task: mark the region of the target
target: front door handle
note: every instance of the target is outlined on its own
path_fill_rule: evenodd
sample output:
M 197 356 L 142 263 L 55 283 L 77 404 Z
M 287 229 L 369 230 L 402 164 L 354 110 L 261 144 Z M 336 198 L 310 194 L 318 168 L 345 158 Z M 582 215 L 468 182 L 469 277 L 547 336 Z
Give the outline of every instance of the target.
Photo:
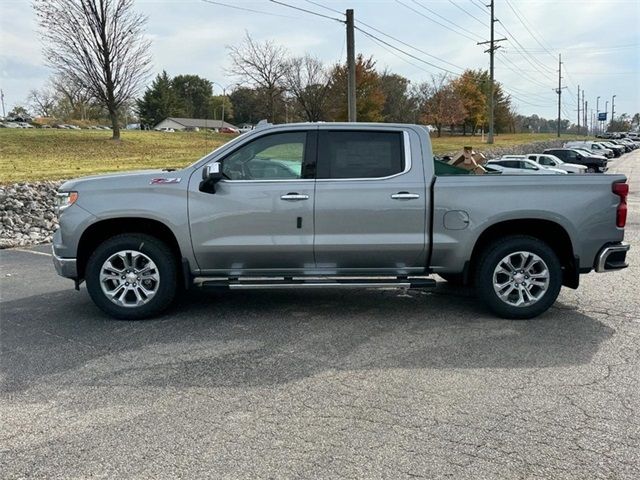
M 305 200 L 309 199 L 309 196 L 305 194 L 299 194 L 295 192 L 291 192 L 279 197 L 283 200 L 288 201 L 298 201 Z
M 419 199 L 421 195 L 407 192 L 399 192 L 391 195 L 391 198 L 397 200 L 402 200 Z

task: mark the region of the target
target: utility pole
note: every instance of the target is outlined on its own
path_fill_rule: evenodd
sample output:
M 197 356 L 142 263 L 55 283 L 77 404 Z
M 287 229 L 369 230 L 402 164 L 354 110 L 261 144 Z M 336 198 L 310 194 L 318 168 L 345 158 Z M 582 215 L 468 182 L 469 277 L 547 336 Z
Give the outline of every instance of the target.
M 567 87 L 562 87 L 562 74 L 561 76 L 562 67 L 561 54 L 559 54 L 559 58 L 558 81 L 558 88 L 555 90 L 558 95 L 558 106 L 557 129 L 557 137 L 560 138 L 560 134 L 561 126 L 560 128 L 561 120 L 561 97 L 562 89 Z
M 612 108 L 610 124 L 612 124 L 614 120 L 615 106 L 615 99 L 616 95 L 614 94 L 612 97 Z
M 347 87 L 348 109 L 348 122 L 357 122 L 356 97 L 356 76 L 355 53 L 354 9 L 346 9 L 346 32 L 347 54 L 348 83 Z
M 600 132 L 599 110 L 599 100 L 600 96 L 597 97 L 596 110 L 596 134 L 599 134 Z
M 6 117 L 5 107 L 4 98 L 4 94 L 2 90 L 0 88 L 0 97 L 2 105 L 2 114 L 3 118 Z
M 580 134 L 580 115 L 581 111 L 580 104 L 580 85 L 578 85 L 577 88 L 578 92 L 577 94 L 578 118 L 577 126 L 578 128 L 578 134 Z
M 584 122 L 583 122 L 585 129 L 585 136 L 588 135 L 588 131 L 587 112 L 587 103 L 585 100 L 585 91 L 583 88 L 582 92 L 582 96 L 583 114 L 583 118 Z
M 589 130 L 587 120 L 587 115 L 588 101 L 585 101 L 583 107 L 584 120 L 585 132 L 585 136 L 588 136 L 589 134 Z M 583 89 L 583 93 L 584 95 L 584 91 Z
M 490 73 L 489 96 L 489 130 L 487 138 L 487 144 L 494 144 L 494 118 L 495 102 L 494 95 L 495 91 L 494 84 L 494 53 L 501 46 L 496 46 L 495 43 L 507 40 L 506 38 L 498 39 L 496 40 L 494 36 L 494 25 L 496 21 L 494 13 L 494 0 L 491 0 L 491 4 L 486 6 L 490 8 L 491 21 L 490 22 L 490 41 L 478 42 L 477 45 L 490 44 L 490 48 L 484 52 L 490 54 Z
M 606 132 L 607 128 L 606 126 L 607 124 L 606 118 L 608 111 L 608 104 L 609 102 L 608 99 L 605 103 L 605 112 L 604 110 L 605 115 L 605 119 L 603 122 L 602 127 L 603 133 Z

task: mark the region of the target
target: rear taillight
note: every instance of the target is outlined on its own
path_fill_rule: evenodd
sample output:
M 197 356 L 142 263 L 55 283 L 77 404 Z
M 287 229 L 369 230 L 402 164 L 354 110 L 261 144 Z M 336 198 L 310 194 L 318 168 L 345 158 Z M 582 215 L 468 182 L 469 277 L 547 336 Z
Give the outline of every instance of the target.
M 627 198 L 629 190 L 629 185 L 623 182 L 619 182 L 612 185 L 612 192 L 620 197 L 620 202 L 617 207 L 616 214 L 616 223 L 617 227 L 623 228 L 626 224 L 627 214 Z

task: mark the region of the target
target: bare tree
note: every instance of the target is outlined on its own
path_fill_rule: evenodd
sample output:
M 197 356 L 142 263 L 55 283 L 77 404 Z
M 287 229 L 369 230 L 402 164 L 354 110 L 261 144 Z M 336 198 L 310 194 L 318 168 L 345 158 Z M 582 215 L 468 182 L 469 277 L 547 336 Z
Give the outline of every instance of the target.
M 147 18 L 133 11 L 133 0 L 34 0 L 33 4 L 43 35 L 45 46 L 44 52 L 48 62 L 55 71 L 75 84 L 84 88 L 107 109 L 112 124 L 114 141 L 120 139 L 120 131 L 118 113 L 120 108 L 135 95 L 147 77 L 150 67 L 149 41 L 144 39 L 144 28 Z
M 51 117 L 54 113 L 57 101 L 55 91 L 49 86 L 47 85 L 40 89 L 34 89 L 29 92 L 27 101 L 32 112 L 43 117 Z
M 330 77 L 329 73 L 320 60 L 307 54 L 305 57 L 297 57 L 288 61 L 285 73 L 285 84 L 287 89 L 295 99 L 304 113 L 308 121 L 318 121 L 324 119 L 329 89 L 329 85 Z
M 85 120 L 87 116 L 86 111 L 92 101 L 92 96 L 89 90 L 82 85 L 77 83 L 72 78 L 64 77 L 60 75 L 56 75 L 51 80 L 54 89 L 59 100 L 60 105 L 65 104 L 65 108 L 62 109 L 65 115 L 73 116 L 79 114 L 81 120 Z
M 264 91 L 267 97 L 268 110 L 271 116 L 271 120 L 275 121 L 277 103 L 282 94 L 285 75 L 287 68 L 287 52 L 285 48 L 276 45 L 269 40 L 262 43 L 254 41 L 247 31 L 244 42 L 238 46 L 233 45 L 227 47 L 230 53 L 232 64 L 230 71 L 244 82 Z

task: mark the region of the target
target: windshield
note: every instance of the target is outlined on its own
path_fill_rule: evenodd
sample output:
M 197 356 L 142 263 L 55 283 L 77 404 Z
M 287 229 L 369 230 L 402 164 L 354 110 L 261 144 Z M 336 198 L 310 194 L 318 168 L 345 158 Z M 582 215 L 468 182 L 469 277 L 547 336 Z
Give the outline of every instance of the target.
M 593 152 L 585 149 L 574 149 L 578 152 L 585 155 L 592 156 L 593 154 Z

